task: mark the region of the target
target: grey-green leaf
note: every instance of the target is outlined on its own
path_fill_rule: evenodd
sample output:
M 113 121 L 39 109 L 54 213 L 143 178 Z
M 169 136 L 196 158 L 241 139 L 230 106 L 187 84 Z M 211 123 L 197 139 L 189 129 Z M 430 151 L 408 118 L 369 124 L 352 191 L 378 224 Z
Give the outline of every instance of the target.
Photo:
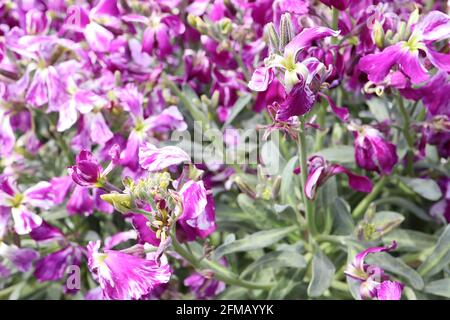
M 448 279 L 443 279 L 431 282 L 426 285 L 424 289 L 425 292 L 433 294 L 439 296 L 450 298 L 450 278 L 446 278 Z
M 260 231 L 245 237 L 242 239 L 234 241 L 230 243 L 224 244 L 220 246 L 215 250 L 214 254 L 214 258 L 218 259 L 224 255 L 232 253 L 237 252 L 247 251 L 260 249 L 271 245 L 277 242 L 298 228 L 295 226 L 291 226 L 289 227 L 280 228 L 264 231 Z
M 422 264 L 417 271 L 423 276 L 431 276 L 437 273 L 447 266 L 450 262 L 450 225 L 447 225 L 443 232 L 439 238 L 434 250 L 426 260 Z
M 350 207 L 346 201 L 339 197 L 334 200 L 332 205 L 332 209 L 334 220 L 335 234 L 342 235 L 348 235 L 352 233 L 355 227 L 355 225 L 350 211 Z
M 316 297 L 320 296 L 328 289 L 332 282 L 334 277 L 335 271 L 335 266 L 322 251 L 318 250 L 315 254 L 312 261 L 312 277 L 307 290 L 309 297 Z
M 332 147 L 324 149 L 316 153 L 317 154 L 322 156 L 327 160 L 331 162 L 346 163 L 352 163 L 355 161 L 354 158 L 354 150 L 353 146 L 342 145 L 340 146 Z
M 385 245 L 391 244 L 395 240 L 398 245 L 398 250 L 404 251 L 417 252 L 427 249 L 431 247 L 435 244 L 436 239 L 432 236 L 424 233 L 413 230 L 403 229 L 397 229 L 383 236 L 382 240 Z
M 276 269 L 286 267 L 290 267 L 298 269 L 302 269 L 306 267 L 306 262 L 305 258 L 301 255 L 295 252 L 291 251 L 273 251 L 263 256 L 259 259 L 251 264 L 242 272 L 241 277 L 243 278 L 250 274 L 262 269 L 267 268 L 272 268 Z
M 414 288 L 419 290 L 424 287 L 424 283 L 422 278 L 415 270 L 410 267 L 400 259 L 394 257 L 387 253 L 382 252 L 375 254 L 371 255 L 366 258 L 368 264 L 371 264 L 379 266 L 387 271 L 395 274 L 402 277 Z
M 412 178 L 403 178 L 402 180 L 413 190 L 424 198 L 433 201 L 437 201 L 442 197 L 442 193 L 436 181 L 430 179 Z
M 252 97 L 252 96 L 247 94 L 240 97 L 239 98 L 231 109 L 231 112 L 225 123 L 223 124 L 222 128 L 224 128 L 228 127 L 237 116 L 245 107 L 250 101 Z

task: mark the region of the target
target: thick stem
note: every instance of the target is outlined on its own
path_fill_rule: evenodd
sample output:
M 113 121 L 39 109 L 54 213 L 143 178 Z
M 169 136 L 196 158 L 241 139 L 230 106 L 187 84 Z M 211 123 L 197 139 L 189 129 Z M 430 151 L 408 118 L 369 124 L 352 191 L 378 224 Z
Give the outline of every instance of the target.
M 414 151 L 414 139 L 411 133 L 410 124 L 410 120 L 409 115 L 404 105 L 403 98 L 399 95 L 397 95 L 397 99 L 399 110 L 403 118 L 403 127 L 402 131 L 405 138 L 408 146 L 406 171 L 408 175 L 412 176 L 413 174 Z
M 175 251 L 191 264 L 193 267 L 199 271 L 203 269 L 209 269 L 213 271 L 215 278 L 224 282 L 230 285 L 234 285 L 250 289 L 270 290 L 274 284 L 268 283 L 256 283 L 240 279 L 233 273 L 227 269 L 223 266 L 217 263 L 207 259 L 201 259 L 201 260 L 196 257 L 179 243 L 174 235 L 172 235 L 172 245 Z
M 298 136 L 298 150 L 300 163 L 301 175 L 301 181 L 303 204 L 304 202 L 306 219 L 309 231 L 313 236 L 317 234 L 317 230 L 315 224 L 312 202 L 306 195 L 306 184 L 308 172 L 307 161 L 308 157 L 306 149 L 307 149 L 306 143 L 305 128 L 305 119 L 301 119 L 301 125 L 300 130 Z
M 363 213 L 365 213 L 367 209 L 373 200 L 380 194 L 383 189 L 385 184 L 388 180 L 386 176 L 382 176 L 382 177 L 375 185 L 373 189 L 357 206 L 354 210 L 353 213 L 353 217 L 356 218 L 360 217 Z

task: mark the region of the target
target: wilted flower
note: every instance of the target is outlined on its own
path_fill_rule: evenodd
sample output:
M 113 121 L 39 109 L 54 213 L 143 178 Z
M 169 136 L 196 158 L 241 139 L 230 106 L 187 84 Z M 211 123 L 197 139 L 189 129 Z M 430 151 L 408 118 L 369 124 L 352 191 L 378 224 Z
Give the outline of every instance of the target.
M 396 150 L 396 146 L 392 143 L 384 138 L 381 132 L 373 127 L 365 126 L 358 127 L 350 124 L 349 129 L 353 131 L 355 138 L 354 147 L 355 145 L 355 157 L 357 165 L 362 168 L 371 171 L 376 171 L 382 174 L 388 175 L 392 173 L 393 168 L 396 164 L 398 160 Z

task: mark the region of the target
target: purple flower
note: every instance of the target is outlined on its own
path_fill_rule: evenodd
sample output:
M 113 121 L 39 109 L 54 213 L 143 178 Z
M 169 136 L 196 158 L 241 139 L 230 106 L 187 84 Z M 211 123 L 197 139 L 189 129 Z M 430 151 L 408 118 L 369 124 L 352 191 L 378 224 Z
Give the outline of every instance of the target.
M 349 186 L 353 189 L 362 192 L 371 192 L 373 185 L 371 181 L 367 177 L 358 175 L 353 173 L 348 169 L 338 164 L 328 164 L 322 156 L 313 156 L 309 159 L 308 168 L 309 166 L 309 171 L 305 187 L 305 193 L 308 198 L 311 199 L 315 198 L 317 188 L 324 184 L 331 176 L 342 173 L 346 174 L 349 180 Z
M 198 181 L 188 180 L 183 186 L 179 192 L 181 196 L 183 208 L 183 212 L 177 221 L 178 226 L 177 231 L 177 236 L 180 240 L 191 241 L 195 240 L 196 237 L 205 238 L 216 230 L 215 217 L 215 209 L 213 196 L 207 192 L 202 181 Z
M 341 11 L 343 11 L 347 9 L 351 1 L 352 0 L 320 0 L 321 2 L 330 7 L 333 7 L 338 9 Z
M 169 281 L 171 274 L 169 265 L 159 265 L 157 261 L 153 260 L 148 260 L 132 255 L 112 250 L 106 250 L 102 253 L 98 252 L 101 244 L 99 240 L 96 242 L 90 242 L 87 247 L 88 251 L 88 265 L 91 272 L 98 277 L 98 280 L 103 291 L 103 296 L 105 299 L 118 300 L 138 299 L 148 294 L 158 285 Z
M 139 163 L 142 168 L 148 171 L 152 172 L 159 171 L 166 168 L 171 166 L 180 164 L 184 162 L 190 162 L 190 157 L 186 152 L 179 148 L 175 146 L 169 146 L 158 148 L 152 144 L 147 142 L 139 147 Z
M 11 261 L 14 266 L 21 272 L 26 272 L 31 269 L 33 262 L 39 257 L 39 253 L 33 249 L 25 248 L 19 248 L 14 245 L 9 246 L 4 243 L 0 243 L 0 255 L 6 258 Z
M 434 66 L 440 70 L 450 72 L 450 55 L 434 51 L 432 47 L 433 42 L 444 40 L 450 37 L 450 17 L 442 12 L 436 11 L 432 11 L 426 15 L 415 25 L 412 33 L 408 40 L 399 42 L 386 48 L 381 52 L 364 56 L 359 63 L 359 68 L 367 74 L 370 81 L 377 83 L 382 82 L 388 74 L 394 65 L 399 65 L 401 69 L 411 80 L 413 84 L 417 84 L 430 78 L 428 72 L 419 58 L 420 52 L 424 52 L 427 57 Z
M 80 247 L 67 246 L 48 255 L 44 257 L 37 261 L 35 270 L 34 275 L 40 282 L 49 281 L 55 281 L 59 280 L 63 278 L 66 272 L 67 268 L 71 265 L 79 265 L 81 261 L 82 256 L 82 252 Z
M 359 281 L 360 281 L 360 296 L 367 299 L 374 298 L 381 300 L 400 300 L 403 288 L 403 284 L 396 281 L 390 281 L 381 268 L 365 264 L 364 260 L 368 254 L 391 251 L 397 247 L 397 243 L 394 241 L 390 246 L 384 247 L 371 247 L 357 254 L 351 263 L 348 264 L 344 273 L 348 276 Z
M 140 244 L 148 243 L 154 246 L 159 247 L 161 240 L 156 236 L 156 232 L 151 229 L 150 219 L 141 214 L 132 214 L 132 223 L 138 234 L 137 237 Z
M 98 183 L 102 172 L 102 168 L 99 164 L 97 160 L 90 151 L 83 150 L 76 156 L 76 165 L 69 167 L 68 170 L 69 175 L 72 177 L 73 181 L 79 185 L 84 187 L 93 186 Z
M 183 281 L 184 285 L 188 287 L 195 297 L 195 299 L 199 299 L 202 300 L 215 298 L 219 294 L 225 290 L 226 286 L 224 282 L 215 279 L 212 272 L 206 271 L 202 273 L 195 272 L 188 277 Z M 220 264 L 227 267 L 228 265 L 225 259 L 221 258 L 219 261 Z
M 61 239 L 65 238 L 64 237 L 64 235 L 60 229 L 54 226 L 49 224 L 45 221 L 42 221 L 41 225 L 33 229 L 29 234 L 32 239 L 39 242 Z
M 384 138 L 379 130 L 369 126 L 364 126 L 355 129 L 352 125 L 349 129 L 354 131 L 355 139 L 354 143 L 355 149 L 355 157 L 357 165 L 362 168 L 371 171 L 375 171 L 385 175 L 390 175 L 394 166 L 395 166 L 398 160 L 396 150 L 396 146 L 392 143 Z
M 10 155 L 13 150 L 15 143 L 16 138 L 15 137 L 10 121 L 10 117 L 7 113 L 2 110 L 0 110 L 0 145 L 2 146 L 0 149 L 0 156 L 5 157 L 9 155 Z
M 8 207 L 14 221 L 14 228 L 17 234 L 23 235 L 31 232 L 35 228 L 42 224 L 42 218 L 28 208 L 29 206 L 38 207 L 44 209 L 48 209 L 55 204 L 55 196 L 53 192 L 51 184 L 48 182 L 42 181 L 22 192 L 20 192 L 14 180 L 8 176 L 0 176 L 0 206 Z

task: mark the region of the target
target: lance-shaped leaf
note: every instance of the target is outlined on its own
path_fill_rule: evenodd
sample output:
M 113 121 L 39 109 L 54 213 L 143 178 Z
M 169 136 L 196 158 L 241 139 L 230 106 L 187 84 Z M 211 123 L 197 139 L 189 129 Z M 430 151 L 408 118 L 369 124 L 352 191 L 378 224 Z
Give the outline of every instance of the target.
M 322 295 L 330 286 L 333 280 L 335 272 L 335 267 L 333 264 L 323 252 L 318 249 L 313 258 L 312 263 L 312 277 L 307 290 L 308 296 L 313 297 L 317 297 Z
M 450 225 L 447 225 L 443 232 L 439 238 L 434 250 L 431 254 L 422 264 L 417 271 L 423 276 L 431 276 L 437 273 L 447 266 L 450 262 Z
M 245 237 L 242 239 L 231 242 L 220 246 L 215 250 L 214 255 L 214 259 L 218 259 L 224 255 L 232 253 L 239 252 L 254 250 L 260 249 L 271 245 L 277 242 L 292 232 L 297 229 L 297 226 L 289 226 L 291 227 L 280 228 L 264 231 L 260 231 Z

